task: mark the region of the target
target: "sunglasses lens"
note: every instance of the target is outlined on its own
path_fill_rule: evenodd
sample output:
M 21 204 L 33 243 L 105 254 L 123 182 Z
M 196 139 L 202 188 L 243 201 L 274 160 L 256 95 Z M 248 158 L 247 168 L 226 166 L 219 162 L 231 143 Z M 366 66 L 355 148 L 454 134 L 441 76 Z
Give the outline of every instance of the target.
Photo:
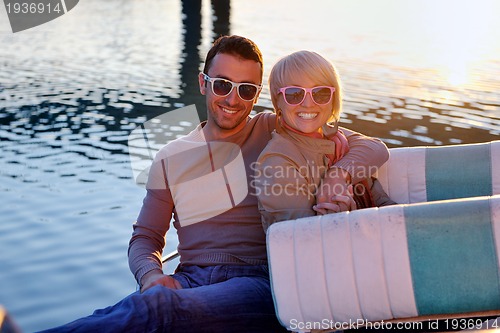
M 301 103 L 303 101 L 305 94 L 305 90 L 301 88 L 294 87 L 290 87 L 290 88 L 285 89 L 284 96 L 286 102 L 292 105 L 296 105 Z
M 332 96 L 332 92 L 329 88 L 323 87 L 319 87 L 312 90 L 312 96 L 314 100 L 317 104 L 326 104 L 330 102 Z
M 222 79 L 217 79 L 213 81 L 213 90 L 216 95 L 221 96 L 225 96 L 229 94 L 231 92 L 232 88 L 232 83 L 229 81 Z
M 239 94 L 242 99 L 249 101 L 255 98 L 255 97 L 257 93 L 257 87 L 251 85 L 245 84 L 243 84 L 239 86 Z

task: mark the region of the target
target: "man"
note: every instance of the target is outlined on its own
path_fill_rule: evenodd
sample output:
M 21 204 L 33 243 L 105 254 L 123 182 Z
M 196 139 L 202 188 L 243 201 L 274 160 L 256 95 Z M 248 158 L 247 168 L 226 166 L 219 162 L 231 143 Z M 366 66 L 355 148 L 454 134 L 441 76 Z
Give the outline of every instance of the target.
M 199 76 L 200 92 L 207 97 L 207 120 L 185 137 L 171 142 L 161 149 L 152 165 L 147 186 L 147 193 L 129 245 L 129 265 L 141 288 L 140 293 L 136 292 L 115 305 L 59 328 L 59 330 L 89 331 L 194 332 L 275 332 L 286 331 L 279 323 L 275 315 L 268 273 L 265 236 L 251 183 L 253 176 L 252 165 L 271 137 L 275 122 L 275 114 L 262 113 L 250 119 L 249 115 L 260 93 L 263 73 L 262 56 L 257 46 L 250 40 L 237 36 L 223 36 L 216 41 L 207 56 L 204 70 Z M 357 171 L 380 165 L 388 159 L 387 149 L 383 143 L 346 130 L 351 152 L 336 166 L 350 172 L 335 172 L 330 182 L 346 184 L 345 176 L 356 178 Z M 172 215 L 179 239 L 180 264 L 174 275 L 166 275 L 162 273 L 161 255 Z M 352 202 L 338 203 L 345 211 Z

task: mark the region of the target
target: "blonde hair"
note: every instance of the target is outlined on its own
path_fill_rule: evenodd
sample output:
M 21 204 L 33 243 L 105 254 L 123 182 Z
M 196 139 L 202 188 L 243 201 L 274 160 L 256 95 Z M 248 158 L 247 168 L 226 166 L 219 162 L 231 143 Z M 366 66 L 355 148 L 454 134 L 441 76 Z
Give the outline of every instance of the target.
M 272 68 L 269 79 L 271 98 L 275 110 L 279 110 L 278 103 L 278 99 L 279 89 L 286 86 L 293 85 L 301 86 L 301 80 L 305 77 L 315 82 L 319 85 L 322 85 L 335 87 L 335 91 L 332 100 L 332 115 L 328 122 L 339 120 L 342 107 L 342 89 L 339 75 L 334 65 L 316 52 L 303 50 L 295 52 L 280 59 Z

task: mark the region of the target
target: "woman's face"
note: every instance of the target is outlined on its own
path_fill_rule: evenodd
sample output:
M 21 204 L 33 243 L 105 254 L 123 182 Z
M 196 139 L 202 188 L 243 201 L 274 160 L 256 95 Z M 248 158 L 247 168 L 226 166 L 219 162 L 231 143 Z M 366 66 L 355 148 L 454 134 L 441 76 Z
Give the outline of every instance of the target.
M 282 112 L 283 119 L 290 127 L 301 132 L 306 133 L 320 132 L 321 127 L 328 122 L 332 114 L 333 102 L 333 98 L 326 105 L 319 105 L 314 102 L 310 93 L 306 93 L 305 99 L 300 104 L 292 106 L 285 102 L 283 94 L 281 92 L 278 96 L 278 105 Z M 322 86 L 326 85 L 307 78 L 302 78 L 299 83 L 298 81 L 288 85 L 293 86 L 297 86 L 306 88 L 310 88 L 318 86 Z

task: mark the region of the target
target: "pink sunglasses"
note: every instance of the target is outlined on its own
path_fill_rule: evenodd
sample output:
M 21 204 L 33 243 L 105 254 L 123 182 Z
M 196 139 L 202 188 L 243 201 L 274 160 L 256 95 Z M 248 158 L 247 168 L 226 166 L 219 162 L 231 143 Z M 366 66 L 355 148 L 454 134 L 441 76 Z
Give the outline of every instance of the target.
M 311 88 L 306 88 L 295 86 L 289 86 L 278 89 L 278 93 L 282 93 L 285 101 L 288 105 L 295 106 L 302 103 L 305 99 L 306 94 L 309 93 L 315 103 L 319 105 L 323 105 L 328 104 L 331 100 L 335 91 L 335 87 L 325 86 L 319 86 Z

